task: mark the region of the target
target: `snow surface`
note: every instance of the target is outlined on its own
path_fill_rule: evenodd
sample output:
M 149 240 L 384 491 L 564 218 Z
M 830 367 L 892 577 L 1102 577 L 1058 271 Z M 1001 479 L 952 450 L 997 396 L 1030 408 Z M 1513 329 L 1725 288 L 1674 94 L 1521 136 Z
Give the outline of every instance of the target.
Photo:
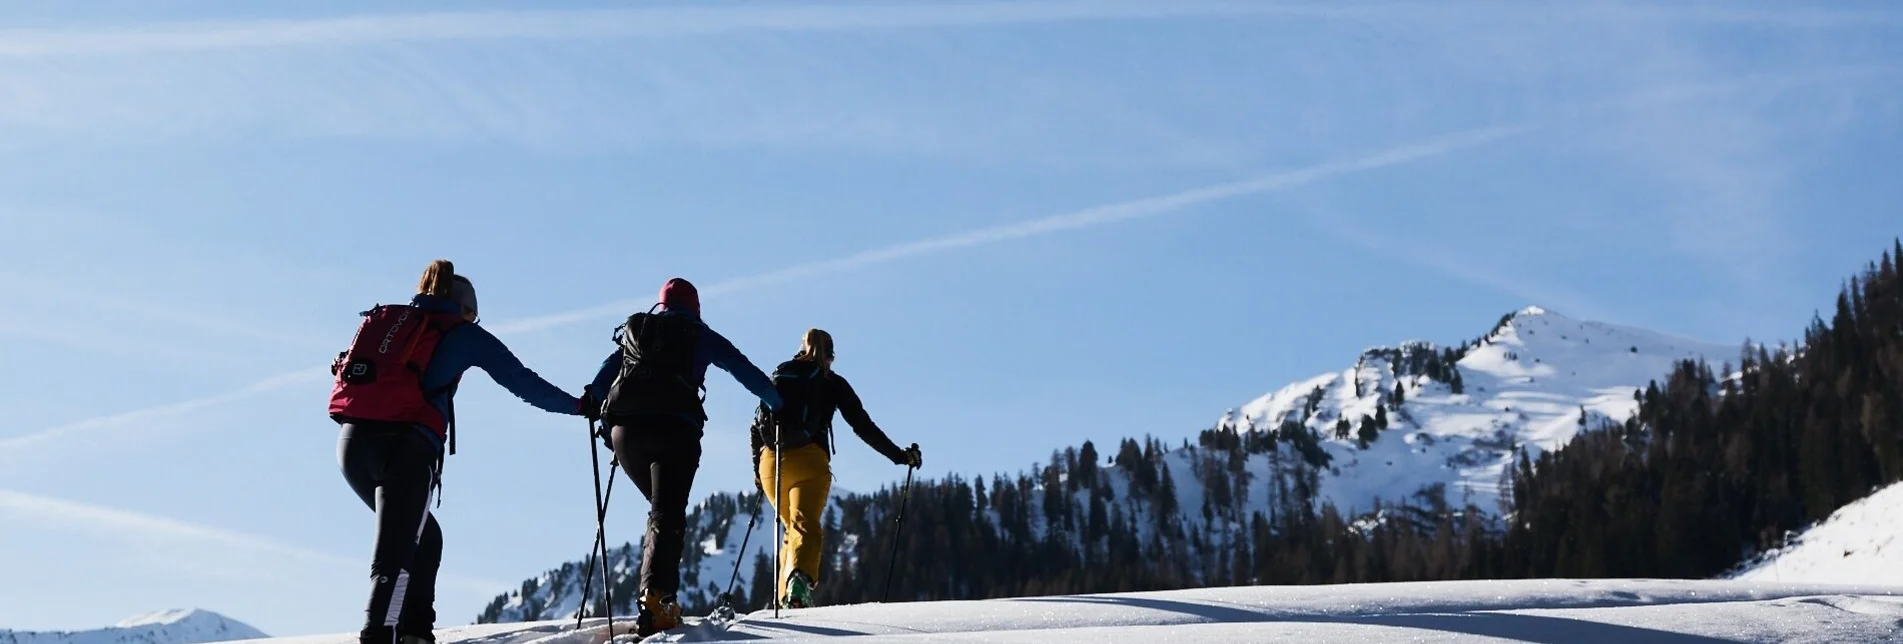
M 0 644 L 188 644 L 266 638 L 266 634 L 248 625 L 210 611 L 194 610 L 167 610 L 131 617 L 110 628 L 82 631 L 33 632 L 0 630 Z
M 1093 644 L 1232 643 L 1279 642 L 1531 642 L 1545 644 L 1624 643 L 1706 644 L 1766 642 L 1892 642 L 1903 636 L 1903 588 L 1676 580 L 1519 580 L 1265 587 L 1233 587 L 1161 592 L 844 606 L 785 611 L 778 620 L 768 610 L 749 614 L 732 623 L 701 622 L 647 640 L 679 642 L 811 642 L 851 636 L 853 642 L 1089 642 Z M 529 623 L 476 626 L 438 630 L 441 644 L 598 644 L 604 637 L 602 621 L 594 619 L 578 632 L 572 619 Z M 354 633 L 268 640 L 272 644 L 351 644 Z M 617 620 L 617 631 L 632 624 Z
M 1887 584 L 1903 586 L 1903 483 L 1890 485 L 1863 499 L 1840 508 L 1824 521 L 1804 531 L 1784 547 L 1764 554 L 1743 566 L 1733 577 L 1738 580 L 1831 583 Z
M 1655 381 L 1663 382 L 1679 360 L 1704 359 L 1716 369 L 1743 349 L 1618 325 L 1577 320 L 1537 307 L 1529 307 L 1514 314 L 1457 362 L 1464 386 L 1462 394 L 1454 394 L 1449 384 L 1419 375 L 1400 376 L 1380 348 L 1367 350 L 1353 368 L 1297 382 L 1230 411 L 1219 422 L 1231 427 L 1269 430 L 1289 421 L 1306 425 L 1324 436 L 1323 445 L 1334 458 L 1322 477 L 1317 503 L 1330 502 L 1349 515 L 1370 511 L 1377 499 L 1395 502 L 1431 486 L 1442 485 L 1448 502 L 1458 507 L 1470 502 L 1484 512 L 1498 512 L 1502 476 L 1513 463 L 1515 449 L 1525 448 L 1531 456 L 1562 446 L 1579 432 L 1582 409 L 1589 423 L 1623 422 L 1638 409 L 1633 394 Z M 1363 450 L 1353 436 L 1336 438 L 1333 427 L 1340 417 L 1357 424 L 1388 402 L 1398 382 L 1404 386 L 1404 402 L 1389 414 L 1390 427 Z M 1306 399 L 1319 387 L 1324 397 L 1317 414 L 1305 418 Z M 1426 342 L 1409 345 L 1438 349 Z

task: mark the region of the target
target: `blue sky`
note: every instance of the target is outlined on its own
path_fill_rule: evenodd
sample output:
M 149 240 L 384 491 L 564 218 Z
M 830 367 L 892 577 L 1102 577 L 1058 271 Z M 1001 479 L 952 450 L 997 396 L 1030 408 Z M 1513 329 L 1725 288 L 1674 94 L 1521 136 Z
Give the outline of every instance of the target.
M 764 367 L 792 354 L 808 326 L 835 332 L 839 365 L 895 440 L 923 445 L 928 474 L 1014 472 L 1084 439 L 1193 435 L 1228 408 L 1295 379 L 1347 366 L 1361 348 L 1413 339 L 1458 343 L 1523 305 L 1717 341 L 1787 340 L 1903 228 L 1903 12 L 1883 3 L 1819 4 L 1060 2 L 683 4 L 329 3 L 321 8 L 218 2 L 11 2 L 0 10 L 0 365 L 0 570 L 0 628 L 80 630 L 163 607 L 209 607 L 279 635 L 353 631 L 361 617 L 372 521 L 338 476 L 324 369 L 368 304 L 405 299 L 428 260 L 448 257 L 480 287 L 485 319 L 533 369 L 576 391 L 608 351 L 612 326 L 677 274 L 703 287 L 707 319 Z M 448 535 L 440 624 L 466 624 L 491 596 L 588 548 L 593 504 L 582 421 L 535 411 L 475 373 L 457 400 L 463 428 L 439 513 Z M 749 487 L 743 427 L 753 401 L 719 373 L 697 495 Z M 904 474 L 850 439 L 834 464 L 840 488 L 870 491 Z M 636 539 L 646 508 L 623 481 L 607 527 L 615 542 Z

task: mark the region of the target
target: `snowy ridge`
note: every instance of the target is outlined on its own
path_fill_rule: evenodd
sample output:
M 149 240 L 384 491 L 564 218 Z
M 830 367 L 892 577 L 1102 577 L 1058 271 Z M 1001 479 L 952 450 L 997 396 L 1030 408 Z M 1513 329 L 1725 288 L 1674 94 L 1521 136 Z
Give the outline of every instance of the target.
M 110 628 L 71 632 L 32 632 L 0 630 L 0 644 L 190 644 L 266 638 L 266 634 L 246 624 L 209 611 L 201 610 L 167 610 L 131 617 Z
M 1208 541 L 1203 559 L 1224 554 L 1231 540 L 1241 538 L 1254 515 L 1274 516 L 1287 503 L 1305 501 L 1314 511 L 1329 506 L 1365 527 L 1386 517 L 1369 514 L 1407 502 L 1423 507 L 1499 513 L 1503 479 L 1521 449 L 1531 457 L 1566 444 L 1585 427 L 1626 420 L 1638 410 L 1634 394 L 1670 374 L 1676 362 L 1689 359 L 1719 363 L 1740 349 L 1616 325 L 1575 320 L 1535 306 L 1504 316 L 1492 331 L 1461 347 L 1440 347 L 1423 341 L 1366 349 L 1351 368 L 1299 381 L 1224 413 L 1215 426 L 1257 445 L 1239 454 L 1197 445 L 1157 455 L 1156 477 L 1174 492 L 1175 508 L 1160 508 L 1143 488 L 1157 487 L 1140 468 L 1107 465 L 1099 475 L 1147 542 L 1164 530 L 1172 537 L 1203 535 Z M 1077 513 L 1090 506 L 1090 490 L 1077 490 L 1068 500 Z M 1040 538 L 1049 533 L 1048 521 L 1037 520 L 1033 533 Z M 1040 500 L 1031 516 L 1045 515 Z
M 1730 578 L 1745 581 L 1780 581 L 1789 582 L 1882 584 L 1903 587 L 1903 482 L 1883 488 L 1871 495 L 1839 509 L 1824 521 L 1805 530 L 1783 548 L 1765 553 L 1741 566 Z
M 1638 409 L 1633 394 L 1668 375 L 1677 361 L 1700 358 L 1716 365 L 1735 356 L 1741 349 L 1617 325 L 1575 320 L 1535 306 L 1505 317 L 1493 331 L 1459 350 L 1419 342 L 1365 351 L 1354 367 L 1292 384 L 1225 414 L 1218 424 L 1241 431 L 1275 430 L 1291 423 L 1313 431 L 1331 458 L 1320 478 L 1316 503 L 1332 503 L 1345 513 L 1369 511 L 1377 500 L 1396 501 L 1439 485 L 1454 506 L 1469 503 L 1486 512 L 1498 511 L 1502 477 L 1522 447 L 1532 456 L 1566 444 L 1583 428 L 1607 421 L 1622 422 Z M 1364 448 L 1357 439 L 1362 422 L 1383 415 L 1387 423 Z M 1434 363 L 1450 354 L 1457 359 L 1452 370 Z M 1350 423 L 1348 435 L 1338 434 L 1343 419 Z
M 1222 414 L 1215 429 L 1234 434 L 1244 447 L 1240 452 L 1196 444 L 1181 449 L 1163 442 L 1157 455 L 1122 454 L 1096 471 L 1097 484 L 1108 487 L 1111 509 L 1131 518 L 1144 542 L 1204 538 L 1203 563 L 1228 551 L 1231 540 L 1243 538 L 1254 515 L 1273 517 L 1288 504 L 1305 502 L 1314 511 L 1330 506 L 1365 527 L 1385 518 L 1370 513 L 1406 502 L 1422 507 L 1499 513 L 1503 478 L 1521 449 L 1531 456 L 1562 446 L 1584 428 L 1626 420 L 1638 410 L 1635 394 L 1670 374 L 1676 362 L 1689 359 L 1720 362 L 1740 349 L 1611 324 L 1579 321 L 1535 306 L 1504 316 L 1488 334 L 1457 348 L 1422 342 L 1366 349 L 1351 368 L 1296 382 Z M 1059 529 L 1076 534 L 1087 521 L 1092 493 L 1088 482 L 1065 495 L 1070 515 Z M 1053 528 L 1041 494 L 1031 500 L 1032 538 L 1044 538 Z M 1158 504 L 1163 496 L 1174 497 L 1173 508 Z M 1140 461 L 1156 462 L 1152 473 Z M 997 508 L 988 517 L 1000 525 Z

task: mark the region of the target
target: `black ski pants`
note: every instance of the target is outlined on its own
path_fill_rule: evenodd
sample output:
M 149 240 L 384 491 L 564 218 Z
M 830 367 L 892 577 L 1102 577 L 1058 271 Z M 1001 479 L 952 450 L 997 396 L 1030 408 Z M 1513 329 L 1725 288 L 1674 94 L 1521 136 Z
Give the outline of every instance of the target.
M 358 497 L 375 512 L 377 525 L 371 564 L 372 590 L 360 639 L 363 644 L 393 644 L 399 635 L 414 635 L 433 641 L 435 584 L 443 548 L 441 529 L 429 511 L 430 498 L 438 476 L 439 447 L 416 427 L 404 423 L 346 422 L 341 427 L 338 456 L 344 477 Z
M 643 594 L 664 598 L 675 595 L 679 588 L 687 505 L 702 452 L 700 441 L 702 433 L 701 424 L 666 414 L 612 419 L 611 440 L 616 457 L 630 478 L 650 504 L 642 559 L 640 584 Z

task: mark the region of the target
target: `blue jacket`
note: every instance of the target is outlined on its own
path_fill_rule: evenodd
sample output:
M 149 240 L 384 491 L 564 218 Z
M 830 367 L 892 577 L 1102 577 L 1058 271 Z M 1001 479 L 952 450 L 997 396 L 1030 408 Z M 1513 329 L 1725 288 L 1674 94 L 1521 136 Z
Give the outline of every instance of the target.
M 772 409 L 777 410 L 782 406 L 782 401 L 770 378 L 757 367 L 728 340 L 703 323 L 694 352 L 693 365 L 689 377 L 693 385 L 703 386 L 708 365 L 717 366 L 731 374 L 736 380 Z M 596 396 L 606 396 L 622 366 L 621 352 L 619 347 L 604 360 L 588 390 Z M 697 313 L 663 308 L 660 315 L 685 315 L 701 321 Z M 695 416 L 689 420 L 698 425 L 703 420 Z
M 426 390 L 441 389 L 452 383 L 471 367 L 480 367 L 498 384 L 529 404 L 552 413 L 580 415 L 579 399 L 547 381 L 528 368 L 496 337 L 476 323 L 464 323 L 450 330 L 439 342 L 423 375 L 422 383 Z M 411 304 L 431 312 L 460 313 L 458 302 L 448 298 L 417 294 Z M 447 392 L 431 398 L 431 404 L 448 416 L 451 393 Z

